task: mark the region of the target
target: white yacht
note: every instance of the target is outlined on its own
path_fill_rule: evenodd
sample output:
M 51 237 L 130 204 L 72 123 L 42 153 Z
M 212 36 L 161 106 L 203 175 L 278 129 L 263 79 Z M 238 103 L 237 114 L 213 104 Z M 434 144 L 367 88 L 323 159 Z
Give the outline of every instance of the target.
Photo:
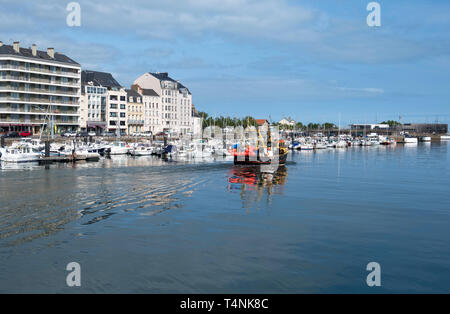
M 129 147 L 123 142 L 115 142 L 110 145 L 110 155 L 124 155 L 128 153 L 129 149 Z
M 347 142 L 343 140 L 341 140 L 337 142 L 335 146 L 337 148 L 347 148 L 348 146 Z
M 153 147 L 142 144 L 138 144 L 138 145 L 131 148 L 129 150 L 130 155 L 135 156 L 147 156 L 152 155 L 153 151 Z
M 299 149 L 302 151 L 304 151 L 313 150 L 314 148 L 313 144 L 309 143 L 303 143 L 299 145 Z

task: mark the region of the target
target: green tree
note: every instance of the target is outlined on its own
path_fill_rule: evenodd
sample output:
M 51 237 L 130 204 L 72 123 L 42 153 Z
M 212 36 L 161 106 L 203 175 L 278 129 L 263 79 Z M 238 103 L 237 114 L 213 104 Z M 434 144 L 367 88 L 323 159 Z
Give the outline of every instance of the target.
M 325 122 L 327 123 L 323 123 L 322 125 L 322 129 L 328 130 L 337 128 L 335 124 L 333 123 Z
M 397 121 L 392 120 L 388 120 L 388 121 L 381 122 L 381 124 L 388 124 L 390 128 L 392 128 L 396 126 L 401 125 L 401 123 Z

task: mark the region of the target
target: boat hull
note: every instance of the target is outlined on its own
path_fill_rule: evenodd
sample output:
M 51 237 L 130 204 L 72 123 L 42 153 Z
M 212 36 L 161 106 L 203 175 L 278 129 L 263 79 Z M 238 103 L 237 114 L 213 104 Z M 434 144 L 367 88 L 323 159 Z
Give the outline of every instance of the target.
M 266 165 L 275 163 L 271 160 L 263 160 L 265 161 L 259 160 L 255 160 L 255 158 L 251 158 L 250 159 L 248 155 L 246 155 L 244 160 L 238 159 L 238 156 L 234 155 L 234 164 L 237 165 Z M 286 162 L 287 157 L 287 153 L 283 153 L 285 154 L 280 154 L 278 157 L 278 164 L 285 164 Z

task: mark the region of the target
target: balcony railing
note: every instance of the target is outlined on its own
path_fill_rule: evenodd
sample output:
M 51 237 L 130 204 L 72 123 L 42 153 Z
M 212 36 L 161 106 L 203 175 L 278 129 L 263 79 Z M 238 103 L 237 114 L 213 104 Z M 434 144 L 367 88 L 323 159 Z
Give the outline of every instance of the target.
M 75 82 L 65 82 L 54 80 L 45 79 L 37 78 L 30 77 L 30 78 L 20 76 L 2 75 L 4 76 L 0 76 L 0 80 L 14 80 L 28 82 L 33 83 L 37 83 L 42 84 L 40 83 L 50 84 L 61 85 L 71 87 L 80 87 L 79 83 Z
M 140 125 L 144 125 L 144 120 L 133 120 L 129 119 L 128 122 L 128 124 Z
M 4 90 L 19 91 L 27 92 L 46 93 L 51 94 L 66 95 L 77 96 L 80 94 L 77 92 L 66 91 L 58 90 L 43 89 L 35 88 L 30 88 L 20 87 L 8 85 L 0 85 L 0 90 Z
M 46 108 L 42 110 L 36 108 L 30 107 L 27 108 L 23 107 L 0 106 L 0 112 L 15 113 L 30 113 L 45 114 L 49 113 L 54 114 L 66 115 L 79 116 L 79 115 L 78 111 L 70 110 L 66 110 L 54 109 L 53 111 L 49 112 L 48 113 L 47 108 Z
M 0 119 L 0 123 L 8 123 L 29 124 L 40 124 L 49 123 L 48 118 L 47 120 L 41 119 L 32 119 L 18 118 L 14 119 L 7 117 L 9 118 Z M 78 124 L 78 119 L 70 119 L 66 120 L 58 119 L 54 119 L 53 123 L 58 124 Z
M 70 101 L 54 100 L 50 101 L 49 99 L 36 98 L 32 97 L 27 98 L 21 97 L 15 98 L 17 97 L 5 96 L 7 97 L 4 96 L 0 97 L 0 101 L 10 101 L 29 102 L 40 103 L 53 104 L 57 104 L 74 105 L 78 105 L 78 101 Z
M 50 75 L 54 74 L 55 75 L 67 76 L 75 78 L 79 78 L 79 73 L 62 71 L 60 70 L 54 70 L 44 69 L 32 66 L 28 67 L 23 66 L 11 65 L 0 64 L 0 69 L 7 70 L 15 70 L 28 71 L 41 73 Z

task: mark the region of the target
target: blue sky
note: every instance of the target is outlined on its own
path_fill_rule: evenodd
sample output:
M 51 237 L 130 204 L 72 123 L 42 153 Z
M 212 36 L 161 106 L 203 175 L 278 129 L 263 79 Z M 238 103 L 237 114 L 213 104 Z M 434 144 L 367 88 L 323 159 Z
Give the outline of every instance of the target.
M 50 46 L 80 62 L 83 68 L 111 72 L 122 85 L 128 86 L 140 75 L 149 71 L 169 72 L 172 77 L 181 81 L 192 90 L 194 106 L 213 115 L 270 117 L 275 120 L 288 116 L 303 122 L 338 122 L 339 116 L 343 125 L 352 122 L 372 122 L 403 117 L 403 122 L 450 122 L 450 2 L 442 0 L 381 1 L 381 28 L 369 28 L 366 23 L 368 0 L 310 0 L 304 1 L 272 0 L 174 0 L 162 1 L 142 0 L 78 1 L 81 6 L 81 27 L 67 27 L 66 22 L 66 6 L 70 1 L 55 0 L 15 1 L 0 0 L 0 40 L 7 44 L 18 39 L 25 48 L 35 43 L 43 50 Z

